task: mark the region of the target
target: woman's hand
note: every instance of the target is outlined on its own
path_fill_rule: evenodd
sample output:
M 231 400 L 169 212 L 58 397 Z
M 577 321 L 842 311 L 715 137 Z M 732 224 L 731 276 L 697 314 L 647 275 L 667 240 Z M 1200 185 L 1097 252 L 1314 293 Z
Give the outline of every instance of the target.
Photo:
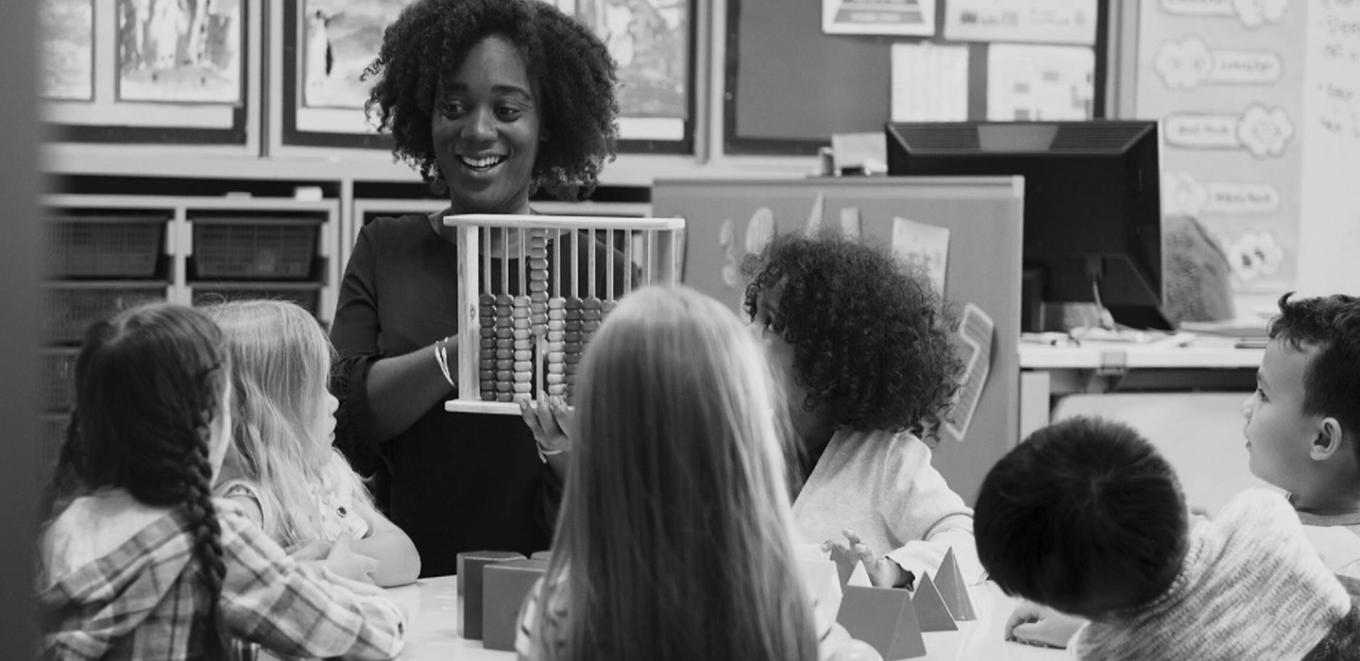
M 1085 623 L 1082 619 L 1060 613 L 1050 608 L 1027 601 L 1017 605 L 1008 619 L 1004 629 L 1006 640 L 1032 645 L 1060 648 L 1066 648 L 1070 640 Z
M 519 401 L 523 420 L 532 432 L 539 450 L 543 455 L 554 455 L 571 449 L 571 439 L 570 426 L 573 410 L 560 396 L 553 396 L 535 402 L 525 399 Z
M 907 572 L 895 562 L 885 556 L 878 555 L 863 542 L 854 531 L 846 529 L 842 532 L 849 544 L 844 544 L 835 540 L 828 540 L 821 545 L 824 551 L 847 554 L 858 559 L 864 565 L 872 587 L 905 587 L 912 590 L 915 577 L 911 572 Z

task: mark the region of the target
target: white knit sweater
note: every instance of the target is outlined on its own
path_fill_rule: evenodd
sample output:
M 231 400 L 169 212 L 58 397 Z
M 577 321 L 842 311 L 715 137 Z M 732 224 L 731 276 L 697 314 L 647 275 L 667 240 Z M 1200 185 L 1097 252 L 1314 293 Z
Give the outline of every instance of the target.
M 931 451 L 919 438 L 907 433 L 841 431 L 835 432 L 794 503 L 793 512 L 801 542 L 821 543 L 827 540 L 845 541 L 842 530 L 853 530 L 875 553 L 884 554 L 918 577 L 936 574 L 946 552 L 953 547 L 962 575 L 970 584 L 982 575 L 972 531 L 972 512 L 931 465 Z
M 1297 661 L 1310 652 L 1351 608 L 1348 595 L 1305 538 L 1297 515 L 1280 494 L 1262 489 L 1243 493 L 1229 502 L 1215 519 L 1196 522 L 1190 532 L 1190 547 L 1179 574 L 1168 592 L 1148 606 L 1094 622 L 1083 628 L 1072 645 L 1079 658 L 1107 661 L 1156 659 L 1166 661 L 1233 661 L 1248 660 Z

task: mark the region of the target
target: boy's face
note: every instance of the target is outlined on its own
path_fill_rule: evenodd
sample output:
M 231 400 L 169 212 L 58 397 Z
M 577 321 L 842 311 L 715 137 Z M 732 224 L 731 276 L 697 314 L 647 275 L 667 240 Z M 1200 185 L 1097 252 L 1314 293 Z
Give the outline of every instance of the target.
M 1243 432 L 1247 442 L 1250 470 L 1255 476 L 1294 494 L 1310 482 L 1314 462 L 1310 457 L 1310 448 L 1319 431 L 1323 416 L 1304 414 L 1305 378 L 1308 366 L 1319 350 L 1316 346 L 1304 344 L 1296 348 L 1282 338 L 1275 338 L 1268 343 L 1257 377 L 1257 390 L 1243 403 L 1242 412 L 1247 421 Z

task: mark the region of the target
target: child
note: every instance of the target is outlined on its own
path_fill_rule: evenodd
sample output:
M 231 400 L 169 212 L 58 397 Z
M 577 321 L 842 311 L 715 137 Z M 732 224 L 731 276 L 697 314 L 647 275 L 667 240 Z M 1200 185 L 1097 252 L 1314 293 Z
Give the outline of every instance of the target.
M 953 548 L 966 577 L 980 576 L 972 532 L 972 512 L 931 465 L 931 451 L 915 433 L 935 422 L 950 404 L 961 368 L 940 311 L 940 301 L 924 281 L 906 274 L 887 253 L 829 234 L 816 238 L 785 234 L 776 238 L 748 272 L 758 269 L 746 291 L 745 308 L 757 328 L 769 359 L 783 385 L 792 422 L 805 459 L 800 466 L 803 485 L 792 507 L 799 531 L 809 541 L 854 551 L 864 563 L 874 586 L 911 586 L 913 577 L 936 571 L 948 549 Z M 843 533 L 851 544 L 835 542 Z
M 127 311 L 91 327 L 76 361 L 76 407 L 58 465 L 57 494 L 62 504 L 41 533 L 38 598 L 42 611 L 43 659 L 189 659 L 234 657 L 235 639 L 253 642 L 280 655 L 390 660 L 404 646 L 404 616 L 377 589 L 340 578 L 323 569 L 297 565 L 232 503 L 211 499 L 209 489 L 226 453 L 231 426 L 229 360 L 221 331 L 199 310 L 156 303 Z
M 1126 425 L 1087 418 L 1073 418 L 1037 431 L 998 462 L 985 478 L 975 511 L 978 553 L 990 576 L 1006 592 L 1088 620 L 1070 646 L 1083 659 L 1193 659 L 1198 661 L 1256 659 L 1360 659 L 1360 616 L 1345 591 L 1310 548 L 1288 503 L 1276 494 L 1259 490 L 1245 492 L 1229 502 L 1215 520 L 1190 522 L 1179 483 L 1169 465 L 1148 442 Z
M 648 287 L 627 296 L 605 322 L 583 356 L 572 423 L 574 444 L 553 551 L 545 578 L 537 584 L 524 605 L 515 647 L 523 660 L 685 659 L 808 660 L 828 657 L 849 635 L 815 611 L 793 550 L 782 447 L 776 431 L 770 375 L 757 346 L 736 316 L 712 299 L 685 288 Z
M 337 573 L 386 587 L 414 582 L 420 572 L 420 557 L 408 536 L 373 507 L 365 487 L 344 458 L 332 447 L 337 401 L 326 389 L 332 357 L 331 343 L 313 316 L 294 303 L 279 301 L 243 301 L 212 306 L 206 310 L 224 331 L 231 356 L 236 400 L 233 437 L 215 493 L 233 500 L 278 543 L 302 559 L 329 557 L 328 563 Z M 363 566 L 338 566 L 338 560 L 349 556 L 346 546 L 361 557 L 373 558 Z
M 1251 473 L 1288 492 L 1306 533 L 1332 571 L 1350 580 L 1351 589 L 1360 593 L 1360 373 L 1360 299 L 1343 295 L 1291 300 L 1288 293 L 1279 300 L 1280 315 L 1269 324 L 1270 339 L 1258 372 L 1256 392 L 1242 404 Z

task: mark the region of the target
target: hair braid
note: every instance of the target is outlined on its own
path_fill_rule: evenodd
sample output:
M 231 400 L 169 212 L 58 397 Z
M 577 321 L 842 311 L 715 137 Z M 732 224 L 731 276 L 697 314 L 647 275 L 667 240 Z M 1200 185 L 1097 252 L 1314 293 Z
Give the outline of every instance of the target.
M 218 611 L 218 605 L 225 573 L 221 543 L 221 528 L 211 496 L 212 470 L 208 454 L 208 435 L 204 433 L 202 442 L 192 447 L 185 457 L 184 501 L 190 516 L 194 540 L 194 554 L 199 563 L 199 575 L 208 590 L 209 600 L 205 614 L 209 635 L 206 642 L 208 649 L 219 649 L 223 659 L 236 659 L 231 643 L 231 637 L 224 627 Z

